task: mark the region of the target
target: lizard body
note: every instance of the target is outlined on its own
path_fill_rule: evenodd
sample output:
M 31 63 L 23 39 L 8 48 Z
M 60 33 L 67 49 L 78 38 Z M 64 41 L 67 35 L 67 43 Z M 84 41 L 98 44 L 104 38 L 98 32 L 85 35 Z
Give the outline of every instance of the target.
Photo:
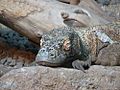
M 36 57 L 36 62 L 39 64 L 49 66 L 59 66 L 65 64 L 66 64 L 69 62 L 71 62 L 73 67 L 78 69 L 82 69 L 83 71 L 83 67 L 88 67 L 92 64 L 90 63 L 93 62 L 97 64 L 97 57 L 101 49 L 102 51 L 104 48 L 110 46 L 108 45 L 118 44 L 118 46 L 120 46 L 119 41 L 120 43 L 120 22 L 114 22 L 109 24 L 103 25 L 101 27 L 101 25 L 90 27 L 84 28 L 66 27 L 61 28 L 52 30 L 52 31 L 45 33 L 42 37 L 41 44 L 41 48 L 38 53 Z M 113 61 L 107 61 L 108 63 L 105 64 L 105 65 L 113 65 L 109 63 L 110 62 L 112 62 Z M 120 65 L 120 63 L 116 62 L 114 65 Z M 118 54 L 120 51 L 120 47 L 118 47 Z M 98 64 L 103 64 L 105 63 L 100 63 L 100 61 L 100 59 Z M 102 62 L 102 59 L 101 61 Z

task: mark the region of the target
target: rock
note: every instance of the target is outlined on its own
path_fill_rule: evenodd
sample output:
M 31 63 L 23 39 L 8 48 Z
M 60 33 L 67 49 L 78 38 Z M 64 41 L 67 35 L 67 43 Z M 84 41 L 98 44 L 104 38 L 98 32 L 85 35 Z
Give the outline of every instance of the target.
M 98 55 L 97 60 L 95 64 L 106 65 L 111 66 L 120 65 L 120 43 L 116 43 L 109 45 L 105 48 L 101 50 L 100 51 Z
M 109 5 L 111 0 L 94 0 L 103 5 Z
M 97 3 L 101 4 L 102 5 L 113 5 L 120 4 L 120 0 L 94 0 L 98 2 Z
M 1 64 L 0 65 L 0 77 L 11 70 L 14 69 L 13 67 L 5 66 Z
M 106 14 L 110 16 L 111 17 L 112 17 L 117 21 L 119 21 L 120 19 L 120 3 L 118 4 L 106 6 L 101 6 L 102 9 L 105 13 L 106 11 Z
M 58 68 L 53 68 L 40 66 L 26 67 L 18 69 L 13 70 L 4 75 L 0 78 L 0 90 L 119 90 L 120 88 L 120 67 L 118 66 L 111 67 L 99 66 L 95 65 L 97 66 L 91 66 L 89 70 L 86 70 L 86 73 L 83 73 L 82 71 L 74 69 Z

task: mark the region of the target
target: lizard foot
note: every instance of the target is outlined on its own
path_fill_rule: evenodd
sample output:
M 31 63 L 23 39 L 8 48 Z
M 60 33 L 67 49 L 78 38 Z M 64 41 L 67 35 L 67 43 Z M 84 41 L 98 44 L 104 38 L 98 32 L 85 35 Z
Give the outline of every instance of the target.
M 73 68 L 83 71 L 85 73 L 86 73 L 84 67 L 85 65 L 86 67 L 86 62 L 84 61 L 76 60 L 72 62 L 72 64 Z

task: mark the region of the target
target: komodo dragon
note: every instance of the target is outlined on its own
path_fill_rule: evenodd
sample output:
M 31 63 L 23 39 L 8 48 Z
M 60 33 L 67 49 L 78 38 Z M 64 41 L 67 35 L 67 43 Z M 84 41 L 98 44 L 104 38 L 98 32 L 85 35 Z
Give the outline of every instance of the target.
M 66 27 L 52 30 L 52 31 L 45 33 L 44 34 L 42 37 L 40 45 L 41 45 L 41 48 L 38 53 L 36 57 L 36 62 L 41 65 L 50 66 L 60 66 L 65 64 L 72 63 L 72 66 L 77 69 L 83 70 L 91 65 L 91 62 L 97 64 L 108 65 L 120 65 L 120 43 L 119 45 L 120 39 L 120 22 L 114 22 L 116 23 L 112 23 L 100 26 L 96 26 L 84 28 L 80 28 Z M 118 58 L 117 61 L 113 61 L 111 60 L 113 59 L 106 61 L 106 62 L 102 60 L 98 62 L 96 60 L 98 55 L 100 51 L 109 46 L 111 47 L 113 47 L 109 45 L 113 45 L 118 46 L 116 50 L 117 50 L 118 54 L 119 54 L 117 58 Z M 116 53 L 114 52 L 116 51 L 112 52 L 112 50 L 111 49 L 111 53 Z M 113 60 L 115 60 L 114 58 Z M 114 62 L 114 64 L 112 63 Z

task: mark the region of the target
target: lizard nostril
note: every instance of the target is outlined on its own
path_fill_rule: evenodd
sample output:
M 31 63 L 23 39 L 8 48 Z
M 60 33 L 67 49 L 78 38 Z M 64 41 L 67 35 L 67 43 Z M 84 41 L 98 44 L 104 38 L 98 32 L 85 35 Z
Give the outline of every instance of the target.
M 55 57 L 55 54 L 51 53 L 50 55 L 51 57 Z
M 51 54 L 51 56 L 54 56 L 54 54 Z
M 45 49 L 41 49 L 41 52 L 45 52 Z

